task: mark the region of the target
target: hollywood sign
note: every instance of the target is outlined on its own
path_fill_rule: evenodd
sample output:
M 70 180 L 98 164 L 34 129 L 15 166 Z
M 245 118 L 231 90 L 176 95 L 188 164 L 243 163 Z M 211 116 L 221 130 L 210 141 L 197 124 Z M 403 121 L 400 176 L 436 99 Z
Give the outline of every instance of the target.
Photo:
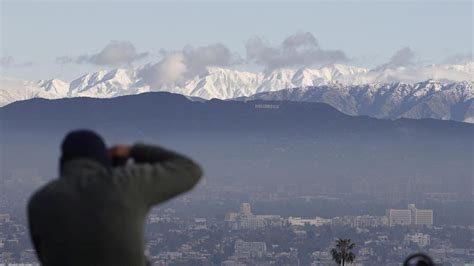
M 255 107 L 255 109 L 279 109 L 279 105 L 277 104 L 256 104 Z

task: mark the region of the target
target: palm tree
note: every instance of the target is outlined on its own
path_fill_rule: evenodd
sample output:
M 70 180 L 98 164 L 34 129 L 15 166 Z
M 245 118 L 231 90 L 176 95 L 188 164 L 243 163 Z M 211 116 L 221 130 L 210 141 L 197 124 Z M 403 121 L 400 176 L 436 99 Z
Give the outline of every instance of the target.
M 334 261 L 340 265 L 344 266 L 346 262 L 352 262 L 355 260 L 355 256 L 356 256 L 352 251 L 355 245 L 356 244 L 352 243 L 350 239 L 338 239 L 336 242 L 336 247 L 331 249 L 331 254 Z

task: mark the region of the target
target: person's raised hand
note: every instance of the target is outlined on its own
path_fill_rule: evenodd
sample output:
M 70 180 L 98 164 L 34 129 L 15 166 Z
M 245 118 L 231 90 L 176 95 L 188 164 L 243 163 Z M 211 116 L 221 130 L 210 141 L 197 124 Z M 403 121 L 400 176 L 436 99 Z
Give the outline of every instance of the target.
M 108 149 L 108 154 L 112 161 L 120 162 L 119 164 L 123 164 L 125 162 L 130 158 L 131 146 L 126 144 L 117 144 L 119 145 L 112 146 L 112 147 Z

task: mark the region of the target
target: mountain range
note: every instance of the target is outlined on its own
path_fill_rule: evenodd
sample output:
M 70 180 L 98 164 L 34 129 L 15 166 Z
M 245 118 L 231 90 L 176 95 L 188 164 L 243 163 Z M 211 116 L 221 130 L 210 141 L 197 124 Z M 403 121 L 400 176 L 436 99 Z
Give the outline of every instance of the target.
M 422 118 L 429 118 L 474 123 L 474 93 L 472 80 L 453 83 L 442 83 L 432 80 L 427 81 L 411 84 L 404 83 L 372 84 L 346 86 L 338 84 L 286 89 L 274 92 L 263 92 L 247 97 L 239 98 L 243 100 L 256 100 L 254 99 L 281 101 L 282 100 L 327 103 L 342 112 L 351 115 L 365 115 L 373 117 L 386 119 L 411 118 L 417 119 Z
M 259 100 L 249 101 L 222 100 L 194 101 L 182 95 L 163 92 L 153 92 L 107 99 L 85 98 L 72 98 L 51 100 L 35 99 L 17 102 L 0 108 L 0 119 L 2 126 L 1 170 L 4 174 L 27 167 L 38 171 L 41 176 L 53 177 L 56 172 L 61 140 L 68 131 L 80 128 L 90 128 L 100 133 L 109 145 L 140 141 L 157 144 L 184 152 L 202 164 L 207 180 L 217 183 L 272 186 L 280 184 L 307 184 L 310 191 L 327 191 L 385 193 L 406 193 L 406 197 L 425 192 L 447 192 L 472 193 L 472 144 L 473 124 L 429 119 L 412 119 L 384 120 L 361 116 L 356 117 L 343 114 L 327 104 L 321 103 Z
M 370 69 L 337 64 L 320 68 L 280 69 L 264 72 L 250 72 L 214 67 L 210 67 L 202 74 L 183 80 L 176 84 L 156 86 L 152 85 L 140 74 L 150 66 L 146 65 L 131 69 L 117 69 L 86 74 L 68 83 L 58 79 L 42 80 L 35 82 L 4 78 L 0 78 L 0 107 L 13 102 L 37 97 L 51 99 L 76 97 L 109 98 L 155 91 L 165 91 L 205 99 L 228 99 L 249 97 L 253 99 L 261 98 L 279 100 L 311 101 L 328 103 L 344 113 L 352 115 L 368 115 L 373 117 L 395 119 L 401 117 L 447 119 L 466 122 L 474 122 L 472 78 L 474 71 L 474 62 L 462 65 L 431 65 L 417 68 L 401 67 L 394 69 Z

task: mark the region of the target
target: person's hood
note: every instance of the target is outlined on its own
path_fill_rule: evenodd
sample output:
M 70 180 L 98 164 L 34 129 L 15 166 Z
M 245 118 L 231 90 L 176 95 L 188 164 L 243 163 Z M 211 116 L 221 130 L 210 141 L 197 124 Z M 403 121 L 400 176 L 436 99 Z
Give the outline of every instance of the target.
M 77 130 L 71 132 L 67 134 L 62 143 L 61 148 L 60 168 L 62 168 L 64 164 L 70 161 L 82 158 L 83 159 L 89 159 L 97 162 L 107 168 L 111 168 L 111 161 L 107 153 L 107 149 L 105 143 L 100 135 L 92 131 L 88 130 Z

